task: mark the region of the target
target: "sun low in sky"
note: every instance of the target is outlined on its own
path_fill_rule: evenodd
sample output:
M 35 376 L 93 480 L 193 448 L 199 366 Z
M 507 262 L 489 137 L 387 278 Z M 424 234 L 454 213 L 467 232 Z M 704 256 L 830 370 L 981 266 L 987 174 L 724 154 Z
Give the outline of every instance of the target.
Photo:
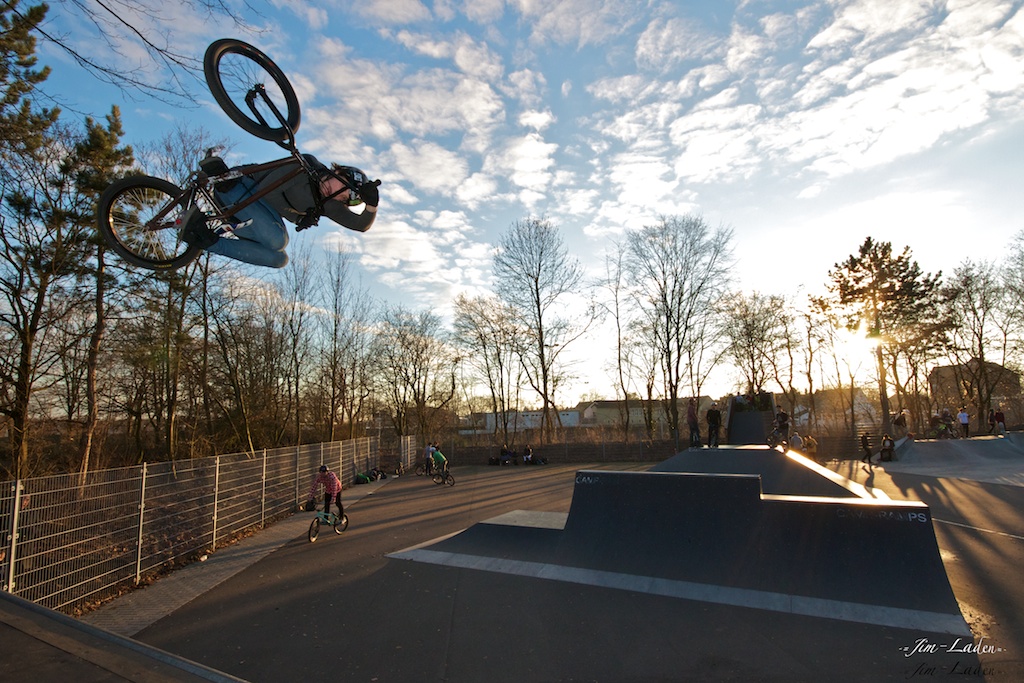
M 910 248 L 925 271 L 950 271 L 963 259 L 1000 259 L 1011 237 L 1023 227 L 1018 187 L 1024 155 L 1024 12 L 1017 3 L 994 0 L 669 2 L 610 0 L 375 0 L 316 2 L 276 0 L 237 10 L 253 31 L 181 4 L 137 20 L 164 33 L 177 51 L 200 58 L 209 41 L 228 36 L 248 40 L 272 56 L 295 83 L 304 111 L 299 147 L 325 160 L 355 165 L 382 179 L 380 216 L 370 233 L 354 235 L 327 223 L 295 237 L 325 249 L 342 248 L 356 255 L 365 283 L 380 297 L 445 312 L 457 294 L 492 290 L 492 249 L 510 224 L 532 214 L 558 225 L 569 247 L 595 277 L 604 272 L 603 256 L 625 232 L 671 214 L 696 213 L 735 230 L 736 287 L 777 295 L 823 288 L 830 267 L 851 255 L 866 236 Z M 228 162 L 239 163 L 281 156 L 273 145 L 250 138 L 227 122 L 197 80 L 198 107 L 184 108 L 91 82 L 65 56 L 43 45 L 41 60 L 55 69 L 50 82 L 80 110 L 98 117 L 120 104 L 128 143 L 151 140 L 183 122 L 231 139 Z M 56 3 L 50 13 L 74 40 L 98 52 L 89 27 Z M 120 55 L 96 55 L 133 66 L 143 62 L 130 48 Z M 155 68 L 146 76 L 157 83 L 167 74 Z

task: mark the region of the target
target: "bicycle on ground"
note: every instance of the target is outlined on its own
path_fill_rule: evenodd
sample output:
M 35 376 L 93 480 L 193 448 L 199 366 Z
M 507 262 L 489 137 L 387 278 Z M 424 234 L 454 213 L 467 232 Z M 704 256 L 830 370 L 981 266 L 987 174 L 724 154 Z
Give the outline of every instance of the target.
M 781 446 L 784 453 L 788 451 L 789 447 L 788 437 L 779 429 L 777 425 L 773 425 L 773 429 L 768 435 L 766 439 L 766 443 L 770 449 L 775 449 L 780 446 Z
M 178 269 L 193 261 L 203 250 L 200 245 L 187 243 L 180 234 L 185 226 L 183 218 L 196 205 L 206 214 L 207 224 L 220 236 L 228 236 L 236 226 L 231 220 L 233 215 L 303 174 L 314 184 L 320 183 L 325 172 L 336 178 L 357 198 L 359 190 L 352 181 L 330 169 L 315 170 L 296 147 L 295 136 L 300 124 L 300 106 L 294 89 L 281 69 L 266 55 L 255 47 L 235 39 L 220 39 L 211 44 L 204 54 L 204 75 L 214 99 L 231 120 L 253 136 L 276 143 L 288 151 L 288 156 L 274 161 L 246 166 L 245 171 L 217 169 L 212 175 L 202 168 L 192 173 L 183 188 L 161 178 L 145 175 L 133 175 L 112 183 L 100 196 L 97 213 L 98 229 L 112 249 L 126 261 L 136 266 L 160 271 Z M 215 184 L 294 164 L 294 169 L 242 200 L 225 206 L 219 205 L 213 194 Z M 328 198 L 319 201 L 309 219 L 296 226 L 296 232 L 315 225 Z
M 435 469 L 432 478 L 433 483 L 437 485 L 446 484 L 449 486 L 455 486 L 455 480 L 449 469 L 448 464 L 446 461 L 440 470 Z
M 316 515 L 311 522 L 308 531 L 308 539 L 311 543 L 316 541 L 319 535 L 322 526 L 328 526 L 332 527 L 337 535 L 341 535 L 348 527 L 349 521 L 347 514 L 338 515 L 332 512 L 325 513 L 323 510 L 318 509 Z

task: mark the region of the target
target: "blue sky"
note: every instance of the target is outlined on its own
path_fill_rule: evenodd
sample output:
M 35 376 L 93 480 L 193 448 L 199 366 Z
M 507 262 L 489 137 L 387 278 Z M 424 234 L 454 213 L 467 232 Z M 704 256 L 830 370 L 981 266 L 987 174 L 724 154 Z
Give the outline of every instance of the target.
M 490 290 L 492 248 L 512 222 L 534 214 L 559 225 L 568 246 L 595 278 L 603 273 L 603 256 L 626 231 L 655 221 L 659 215 L 694 213 L 735 230 L 736 287 L 773 294 L 820 290 L 831 267 L 854 252 L 866 236 L 910 247 L 923 270 L 951 272 L 963 259 L 998 260 L 1022 225 L 1019 183 L 1024 156 L 1024 17 L 1019 2 L 874 0 L 687 2 L 579 0 L 372 0 L 324 2 L 256 1 L 238 11 L 257 30 L 253 32 L 200 15 L 187 4 L 166 3 L 152 22 L 180 53 L 200 58 L 208 42 L 226 36 L 245 38 L 272 56 L 292 79 L 304 108 L 299 147 L 327 160 L 359 166 L 383 180 L 380 218 L 368 234 L 351 233 L 326 222 L 293 238 L 324 250 L 338 245 L 357 256 L 363 281 L 381 298 L 445 313 L 455 295 Z M 50 84 L 84 111 L 98 117 L 119 104 L 130 142 L 153 140 L 183 119 L 233 140 L 229 163 L 278 157 L 278 148 L 235 129 L 197 82 L 198 108 L 182 108 L 144 97 L 123 98 L 44 46 L 43 59 L 55 69 Z M 88 53 L 101 50 L 86 24 L 55 3 L 50 16 Z M 572 392 L 604 388 L 593 362 Z M 148 76 L 158 83 L 167 76 L 154 69 Z M 127 70 L 134 49 L 124 49 Z

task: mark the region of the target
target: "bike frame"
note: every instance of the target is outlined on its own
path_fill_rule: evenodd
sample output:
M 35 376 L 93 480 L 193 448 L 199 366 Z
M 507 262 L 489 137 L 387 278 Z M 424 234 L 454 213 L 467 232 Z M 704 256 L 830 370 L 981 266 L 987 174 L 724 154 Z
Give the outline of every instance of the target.
M 149 222 L 148 226 L 151 231 L 165 228 L 164 220 L 174 207 L 181 205 L 185 210 L 195 205 L 198 195 L 202 194 L 213 207 L 217 205 L 210 188 L 220 182 L 236 180 L 251 174 L 277 169 L 295 163 L 295 168 L 272 183 L 242 200 L 224 208 L 221 212 L 208 216 L 212 219 L 224 221 L 235 213 L 249 206 L 304 173 L 312 183 L 320 183 L 318 175 L 299 151 L 295 142 L 295 134 L 271 99 L 267 96 L 263 84 L 257 84 L 246 96 L 246 101 L 254 115 L 263 123 L 268 123 L 256 107 L 256 98 L 260 97 L 287 133 L 287 141 L 278 143 L 290 152 L 290 156 L 264 163 L 246 166 L 244 171 L 233 169 L 221 174 L 210 176 L 200 169 L 190 176 L 187 186 L 182 193 L 172 201 Z M 353 193 L 358 191 L 357 187 L 328 167 L 327 172 Z M 341 193 L 343 189 L 323 198 L 324 203 Z M 316 207 L 319 212 L 322 208 L 322 203 Z

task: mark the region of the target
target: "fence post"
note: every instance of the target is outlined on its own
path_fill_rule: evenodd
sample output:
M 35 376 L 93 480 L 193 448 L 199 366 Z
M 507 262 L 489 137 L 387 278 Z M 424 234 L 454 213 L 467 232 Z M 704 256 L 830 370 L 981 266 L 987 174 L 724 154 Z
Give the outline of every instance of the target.
M 300 471 L 299 473 L 300 459 L 300 452 L 301 446 L 297 444 L 295 454 L 294 481 L 295 496 L 293 500 L 292 509 L 294 510 L 296 505 L 300 499 L 299 481 Z
M 8 574 L 6 584 L 6 590 L 13 594 L 15 591 L 15 574 L 17 543 L 19 533 L 18 529 L 22 491 L 22 483 L 20 479 L 14 483 L 14 496 L 12 518 L 11 536 L 8 557 Z
M 266 505 L 266 493 L 267 471 L 267 449 L 264 447 L 263 456 L 261 486 L 261 518 L 260 523 L 261 527 L 265 527 L 265 521 L 266 517 L 265 513 Z
M 216 549 L 217 527 L 218 519 L 219 497 L 220 456 L 215 456 L 215 463 L 214 497 L 212 521 L 212 535 L 211 552 Z
M 143 462 L 141 471 L 140 484 L 140 491 L 137 540 L 137 551 L 135 581 L 137 586 L 141 580 L 141 568 L 143 548 L 143 529 L 145 514 L 145 500 L 147 476 L 147 463 Z

